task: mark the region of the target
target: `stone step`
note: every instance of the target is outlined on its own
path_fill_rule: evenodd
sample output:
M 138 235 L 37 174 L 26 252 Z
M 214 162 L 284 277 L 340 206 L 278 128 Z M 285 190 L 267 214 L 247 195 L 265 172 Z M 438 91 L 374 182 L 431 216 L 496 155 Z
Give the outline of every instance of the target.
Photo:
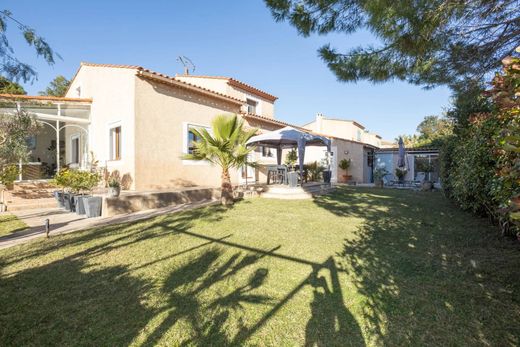
M 314 196 L 322 195 L 327 194 L 333 190 L 334 190 L 334 187 L 324 184 L 315 184 L 302 187 L 298 187 L 290 188 L 286 186 L 271 186 L 266 188 L 267 191 L 261 194 L 261 197 L 267 198 L 286 199 L 310 199 Z
M 7 203 L 7 211 L 18 211 L 35 209 L 48 208 L 54 208 L 58 206 L 56 199 L 52 198 L 43 198 L 41 199 L 30 199 L 32 200 L 27 199 L 21 202 L 19 201 L 14 201 L 10 203 Z

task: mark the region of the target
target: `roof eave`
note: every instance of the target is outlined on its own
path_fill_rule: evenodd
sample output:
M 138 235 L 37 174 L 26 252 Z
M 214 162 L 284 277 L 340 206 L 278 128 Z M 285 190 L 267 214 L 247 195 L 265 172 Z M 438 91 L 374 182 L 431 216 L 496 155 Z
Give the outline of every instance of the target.
M 151 79 L 158 82 L 174 86 L 192 91 L 212 97 L 217 99 L 236 104 L 242 106 L 246 101 L 231 97 L 212 91 L 208 89 L 193 85 L 186 82 L 180 81 L 173 78 L 162 76 L 142 69 L 137 71 L 136 75 L 144 78 Z

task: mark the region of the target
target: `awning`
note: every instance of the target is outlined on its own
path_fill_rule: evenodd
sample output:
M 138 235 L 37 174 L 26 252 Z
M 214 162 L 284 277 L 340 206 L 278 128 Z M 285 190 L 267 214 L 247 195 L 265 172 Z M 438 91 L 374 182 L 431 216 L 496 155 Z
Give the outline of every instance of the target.
M 251 138 L 247 143 L 247 145 L 256 145 L 277 148 L 277 161 L 278 165 L 281 165 L 281 155 L 282 149 L 289 148 L 298 148 L 299 167 L 301 176 L 303 174 L 303 170 L 305 151 L 305 146 L 327 146 L 327 150 L 330 152 L 331 141 L 328 138 L 310 133 L 298 130 L 292 127 L 288 126 L 281 129 L 258 135 Z

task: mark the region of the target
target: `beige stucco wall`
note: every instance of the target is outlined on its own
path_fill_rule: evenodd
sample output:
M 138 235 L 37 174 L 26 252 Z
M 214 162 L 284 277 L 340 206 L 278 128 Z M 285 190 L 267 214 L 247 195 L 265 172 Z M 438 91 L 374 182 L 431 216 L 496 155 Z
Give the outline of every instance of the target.
M 72 84 L 66 96 L 71 97 L 92 98 L 89 133 L 88 137 L 89 151 L 92 151 L 100 166 L 107 166 L 109 172 L 118 171 L 121 177 L 126 176 L 131 182 L 130 188 L 135 188 L 135 130 L 134 111 L 135 69 L 86 66 L 82 66 Z M 121 139 L 122 157 L 120 161 L 109 161 L 110 141 L 109 132 L 110 128 L 121 124 Z M 68 128 L 66 132 L 66 140 L 68 145 L 71 134 L 79 132 L 74 128 Z M 70 159 L 70 153 L 66 153 L 66 158 Z M 67 149 L 70 150 L 70 146 L 66 145 Z M 82 90 L 78 93 L 78 87 Z
M 376 136 L 376 134 L 368 132 L 354 123 L 353 121 L 332 119 L 328 119 L 323 117 L 317 116 L 316 120 L 305 125 L 304 128 L 323 134 L 337 137 L 354 141 L 357 141 L 374 146 L 379 147 L 381 146 L 381 141 Z
M 227 94 L 236 98 L 244 100 L 249 99 L 253 100 L 257 102 L 256 114 L 261 115 L 265 117 L 275 119 L 274 108 L 274 103 L 262 97 L 257 95 L 233 86 L 228 86 Z M 242 109 L 245 113 L 247 110 L 247 105 Z
M 239 88 L 229 85 L 227 79 L 198 77 L 182 75 L 179 75 L 175 77 L 180 80 L 218 92 L 242 100 L 250 99 L 258 102 L 256 114 L 273 119 L 275 115 L 274 110 L 274 103 L 260 96 Z M 241 110 L 245 113 L 247 110 L 247 106 L 243 106 Z
M 185 75 L 177 75 L 175 78 L 182 81 L 198 86 L 209 89 L 216 92 L 227 95 L 228 89 L 227 79 L 219 78 L 209 78 L 193 76 Z
M 351 159 L 351 165 L 347 174 L 352 176 L 352 180 L 359 183 L 365 183 L 364 174 L 364 146 L 361 144 L 340 139 L 333 139 L 331 145 L 331 150 L 333 153 L 333 162 L 331 163 L 332 181 L 336 182 L 341 179 L 341 175 L 344 175 L 344 171 L 338 168 L 339 162 L 343 159 Z M 310 163 L 316 161 L 320 162 L 325 156 L 326 147 L 316 147 L 307 147 L 305 155 L 305 163 Z
M 352 175 L 352 180 L 359 183 L 365 183 L 364 172 L 364 146 L 361 144 L 343 140 L 338 139 L 334 139 L 332 144 L 333 150 L 335 147 L 336 153 L 336 162 L 335 169 L 339 178 L 344 174 L 343 170 L 338 168 L 339 161 L 343 159 L 351 159 L 351 165 L 348 171 L 348 175 Z
M 136 190 L 160 189 L 195 185 L 216 187 L 220 185 L 220 169 L 205 162 L 187 161 L 181 158 L 184 152 L 187 123 L 199 126 L 210 126 L 212 119 L 219 114 L 230 114 L 239 112 L 239 106 L 226 101 L 221 101 L 214 98 L 191 92 L 175 87 L 136 77 L 136 97 L 135 101 L 136 123 L 136 174 L 135 186 Z M 232 183 L 238 183 L 238 176 L 236 171 L 232 173 Z

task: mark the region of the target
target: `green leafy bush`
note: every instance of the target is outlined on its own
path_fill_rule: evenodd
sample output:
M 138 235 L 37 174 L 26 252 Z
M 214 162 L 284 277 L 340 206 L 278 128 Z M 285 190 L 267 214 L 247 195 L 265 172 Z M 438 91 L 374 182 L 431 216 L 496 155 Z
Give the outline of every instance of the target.
M 395 170 L 395 174 L 398 179 L 401 180 L 405 177 L 408 171 L 406 168 L 397 167 Z
M 493 87 L 489 92 L 460 94 L 455 101 L 455 107 L 447 113 L 456 121 L 455 133 L 444 140 L 440 155 L 441 178 L 445 195 L 457 202 L 460 207 L 481 215 L 487 215 L 497 222 L 503 234 L 514 234 L 520 230 L 516 217 L 520 207 L 517 202 L 520 196 L 520 150 L 515 146 L 520 144 L 520 77 L 520 58 L 507 58 L 505 62 L 503 73 L 496 75 L 492 83 Z M 485 95 L 487 102 L 481 100 Z
M 296 163 L 298 159 L 297 152 L 295 149 L 292 149 L 286 154 L 285 163 L 288 166 L 294 166 Z
M 0 175 L 0 183 L 7 186 L 12 185 L 14 181 L 18 178 L 19 173 L 19 169 L 17 165 L 7 165 L 1 170 Z
M 100 183 L 101 178 L 100 174 L 96 172 L 92 172 L 76 170 L 63 169 L 56 174 L 54 178 L 54 182 L 56 185 L 73 193 L 89 192 Z
M 121 181 L 119 179 L 115 178 L 110 178 L 108 182 L 108 187 L 113 188 L 120 188 L 121 186 Z
M 318 181 L 320 178 L 322 173 L 325 169 L 324 167 L 320 165 L 317 161 L 312 162 L 312 163 L 305 165 L 308 173 L 308 179 L 311 181 Z
M 351 159 L 342 159 L 339 163 L 338 167 L 346 172 L 350 167 L 351 163 Z
M 383 180 L 384 178 L 385 177 L 390 174 L 385 168 L 379 167 L 375 170 L 374 169 L 373 178 L 374 176 L 374 181 L 379 182 Z

